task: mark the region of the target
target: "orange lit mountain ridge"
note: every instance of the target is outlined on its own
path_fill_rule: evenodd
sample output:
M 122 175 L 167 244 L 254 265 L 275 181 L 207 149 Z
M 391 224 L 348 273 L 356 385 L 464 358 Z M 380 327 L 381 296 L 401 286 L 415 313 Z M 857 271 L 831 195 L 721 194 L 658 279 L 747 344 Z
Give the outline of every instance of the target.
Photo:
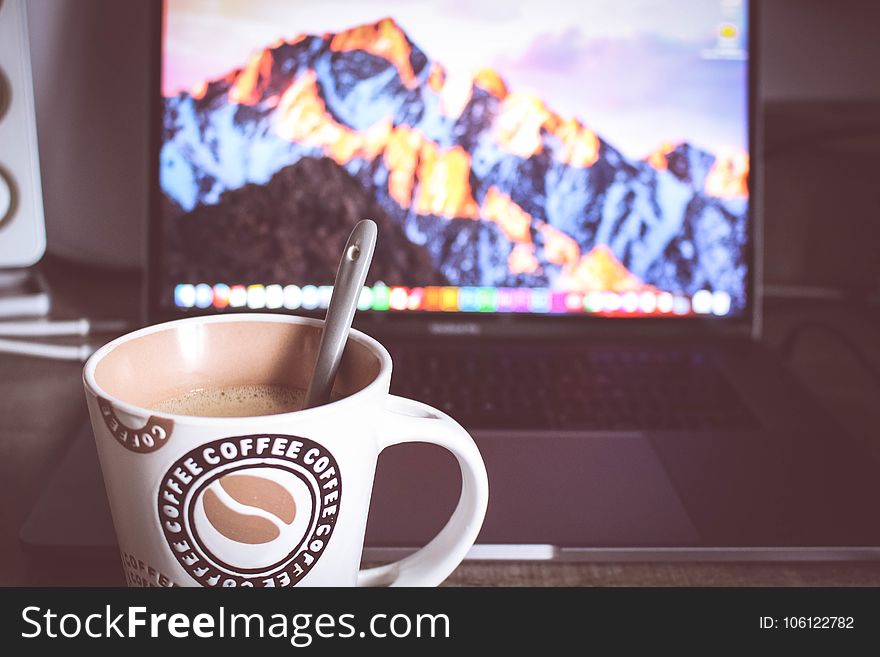
M 224 182 L 224 172 L 239 170 L 261 152 L 258 171 L 264 171 L 266 153 L 277 159 L 276 170 L 303 157 L 327 156 L 392 204 L 399 221 L 411 224 L 438 257 L 455 259 L 463 275 L 478 266 L 479 278 L 461 279 L 467 283 L 551 285 L 579 291 L 673 288 L 657 276 L 678 278 L 683 290 L 692 278 L 694 235 L 683 235 L 663 244 L 651 242 L 653 227 L 678 219 L 637 214 L 664 208 L 652 197 L 666 187 L 686 184 L 689 194 L 700 195 L 700 203 L 686 206 L 694 213 L 707 206 L 735 218 L 739 205 L 724 205 L 747 199 L 748 158 L 734 153 L 717 158 L 682 144 L 665 143 L 642 162 L 629 162 L 580 120 L 559 116 L 540 97 L 511 90 L 497 71 L 482 67 L 464 82 L 451 79 L 440 62 L 429 60 L 391 18 L 332 34 L 303 35 L 256 52 L 242 68 L 166 101 L 169 113 L 180 103 L 192 102 L 199 122 L 175 133 L 181 142 L 180 161 L 187 161 L 195 146 L 186 141 L 211 126 L 213 140 L 240 128 L 253 137 L 242 145 L 266 143 L 259 151 L 242 150 L 237 160 L 219 162 L 230 150 L 210 152 L 199 161 L 218 164 L 194 168 L 193 179 L 202 181 L 192 193 L 185 187 L 173 197 L 185 209 L 196 203 L 208 203 L 234 182 Z M 489 240 L 474 256 L 457 255 L 454 249 L 473 248 L 461 240 L 440 245 L 464 229 Z M 681 251 L 681 265 L 665 271 L 650 268 L 663 249 Z M 212 112 L 227 106 L 237 108 L 230 125 L 211 125 Z M 248 180 L 252 174 L 245 171 L 230 176 L 229 181 Z M 458 269 L 446 269 L 451 285 Z M 181 122 L 188 114 L 175 114 L 170 120 Z M 604 206 L 617 198 L 618 209 Z

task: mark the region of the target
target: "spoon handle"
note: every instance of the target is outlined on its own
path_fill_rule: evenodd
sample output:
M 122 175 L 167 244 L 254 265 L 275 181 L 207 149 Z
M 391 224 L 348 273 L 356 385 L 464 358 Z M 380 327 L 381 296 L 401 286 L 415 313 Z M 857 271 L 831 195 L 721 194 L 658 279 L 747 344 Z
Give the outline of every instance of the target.
M 359 299 L 372 259 L 377 237 L 377 226 L 372 220 L 362 220 L 355 226 L 343 250 L 323 328 L 316 364 L 306 396 L 305 409 L 328 403 Z

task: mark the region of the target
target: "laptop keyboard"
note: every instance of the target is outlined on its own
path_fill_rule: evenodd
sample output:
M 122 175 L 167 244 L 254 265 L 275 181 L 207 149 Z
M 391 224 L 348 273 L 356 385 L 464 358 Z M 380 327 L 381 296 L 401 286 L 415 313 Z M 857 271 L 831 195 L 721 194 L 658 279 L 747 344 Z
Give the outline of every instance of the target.
M 691 430 L 695 429 L 728 430 L 756 427 L 758 423 L 706 353 L 687 351 L 633 351 L 607 350 L 558 352 L 519 348 L 515 351 L 495 348 L 392 350 L 394 365 L 391 393 L 422 401 L 443 410 L 471 430 Z

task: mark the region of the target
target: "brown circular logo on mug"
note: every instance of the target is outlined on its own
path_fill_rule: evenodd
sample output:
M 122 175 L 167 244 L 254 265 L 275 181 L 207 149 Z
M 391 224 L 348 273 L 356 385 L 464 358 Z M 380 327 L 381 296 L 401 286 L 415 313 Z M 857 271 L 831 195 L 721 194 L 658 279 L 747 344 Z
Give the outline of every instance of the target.
M 276 434 L 258 434 L 217 440 L 190 451 L 175 462 L 163 476 L 158 495 L 158 517 L 170 549 L 182 567 L 200 584 L 207 586 L 294 586 L 309 572 L 323 553 L 335 527 L 341 495 L 341 476 L 335 459 L 325 447 L 307 438 Z
M 106 426 L 117 442 L 130 451 L 138 453 L 149 453 L 157 450 L 166 444 L 170 437 L 174 426 L 173 420 L 151 415 L 142 428 L 129 427 L 119 418 L 113 405 L 110 401 L 102 397 L 97 397 L 98 406 Z

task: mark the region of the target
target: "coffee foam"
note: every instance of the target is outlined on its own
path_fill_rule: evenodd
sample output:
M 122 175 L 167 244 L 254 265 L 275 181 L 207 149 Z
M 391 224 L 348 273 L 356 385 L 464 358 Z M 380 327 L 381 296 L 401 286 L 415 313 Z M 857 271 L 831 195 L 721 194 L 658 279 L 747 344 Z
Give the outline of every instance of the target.
M 155 410 L 171 414 L 207 417 L 240 417 L 269 415 L 301 410 L 304 406 L 306 391 L 298 388 L 261 384 L 251 384 L 224 387 L 196 389 L 175 397 L 167 399 L 152 405 Z

